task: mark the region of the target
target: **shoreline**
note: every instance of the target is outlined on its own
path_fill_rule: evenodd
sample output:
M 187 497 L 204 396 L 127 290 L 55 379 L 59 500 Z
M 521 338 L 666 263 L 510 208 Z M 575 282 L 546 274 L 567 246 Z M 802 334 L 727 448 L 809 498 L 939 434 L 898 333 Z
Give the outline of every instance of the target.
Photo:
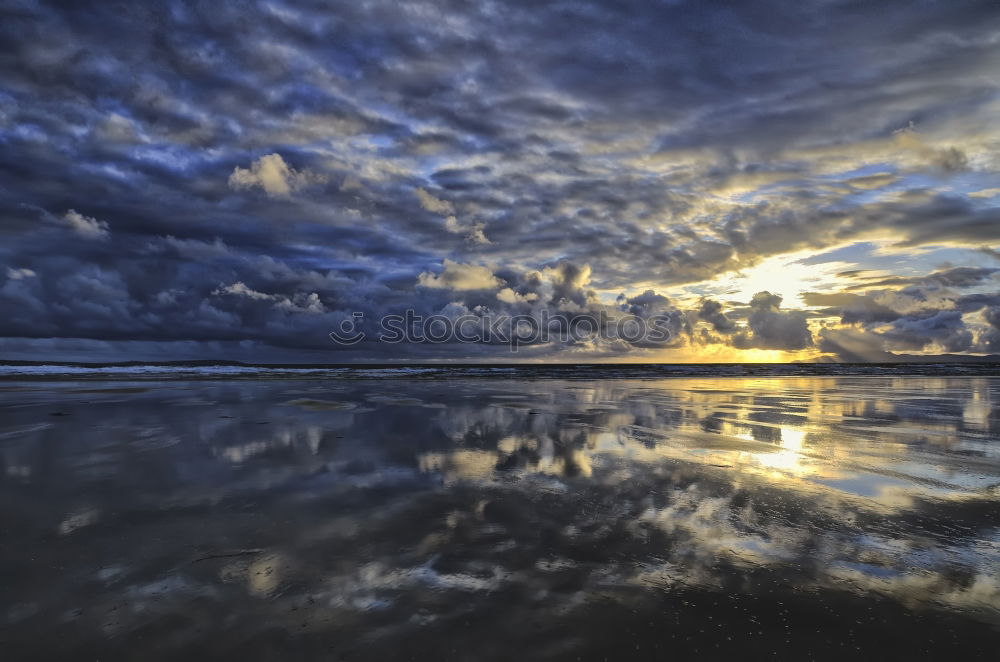
M 0 381 L 123 380 L 152 380 L 341 379 L 345 380 L 378 378 L 434 380 L 443 379 L 555 379 L 578 380 L 629 379 L 652 380 L 686 377 L 852 377 L 872 376 L 969 377 L 1000 377 L 1000 362 L 855 364 L 828 363 L 776 364 L 399 364 L 311 365 L 192 364 L 188 363 L 112 364 L 0 362 Z

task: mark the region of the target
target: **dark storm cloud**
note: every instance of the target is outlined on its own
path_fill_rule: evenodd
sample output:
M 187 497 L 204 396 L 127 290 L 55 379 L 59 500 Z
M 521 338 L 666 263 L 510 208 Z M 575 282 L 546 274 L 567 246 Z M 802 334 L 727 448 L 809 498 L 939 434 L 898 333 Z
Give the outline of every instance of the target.
M 448 310 L 600 310 L 599 293 L 628 291 L 626 310 L 676 309 L 648 287 L 699 282 L 789 250 L 833 245 L 878 231 L 907 246 L 947 241 L 991 250 L 1000 240 L 1000 209 L 938 186 L 957 177 L 988 176 L 999 168 L 982 133 L 995 99 L 993 41 L 1000 19 L 991 2 L 848 3 L 536 2 L 137 2 L 120 5 L 0 1 L 0 257 L 1 335 L 14 338 L 75 338 L 99 342 L 162 341 L 165 353 L 189 343 L 258 343 L 273 348 L 332 349 L 325 334 L 356 309 L 371 318 L 410 307 L 427 314 Z M 749 326 L 733 342 L 746 347 L 801 349 L 813 343 L 803 314 L 760 302 L 743 311 L 705 310 L 699 317 L 728 337 L 744 315 Z M 446 263 L 486 268 L 496 281 L 480 291 L 455 290 Z M 925 336 L 913 325 L 899 328 L 898 342 Z M 700 315 L 678 315 L 678 337 Z M 862 302 L 856 322 L 878 309 Z M 948 278 L 977 278 L 954 268 Z M 852 170 L 884 162 L 877 172 Z
M 973 340 L 972 333 L 965 328 L 960 311 L 941 311 L 926 317 L 908 317 L 897 320 L 886 330 L 880 333 L 889 349 L 920 350 L 933 342 L 937 344 L 946 352 L 960 352 L 970 349 Z
M 802 298 L 808 306 L 828 306 L 818 313 L 823 316 L 839 316 L 846 328 L 822 328 L 819 333 L 819 350 L 834 354 L 845 361 L 878 360 L 892 360 L 894 352 L 925 352 L 954 353 L 967 352 L 996 353 L 998 340 L 996 307 L 1000 300 L 1000 293 L 992 292 L 961 294 L 942 285 L 945 281 L 959 288 L 975 286 L 991 277 L 995 270 L 957 268 L 940 272 L 918 279 L 904 278 L 880 280 L 880 286 L 888 280 L 898 284 L 914 283 L 900 289 L 875 289 L 860 295 L 852 292 L 820 293 L 805 293 Z M 982 324 L 970 324 L 965 316 L 981 310 Z
M 940 353 L 957 353 L 971 350 L 980 351 L 994 351 L 991 345 L 992 335 L 981 333 L 977 344 L 974 334 L 964 323 L 960 311 L 940 311 L 929 315 L 901 317 L 887 327 L 876 329 L 853 327 L 835 329 L 826 327 L 820 331 L 819 349 L 834 354 L 841 360 L 853 362 L 860 361 L 891 361 L 898 353 L 919 352 L 930 349 Z
M 698 310 L 692 312 L 690 317 L 707 323 L 715 333 L 703 326 L 698 329 L 688 329 L 693 341 L 702 344 L 727 344 L 739 349 L 757 349 L 797 351 L 813 347 L 813 336 L 808 324 L 809 312 L 799 310 L 781 310 L 782 296 L 765 291 L 755 293 L 748 305 L 738 304 L 727 311 L 722 303 L 709 299 L 703 299 Z M 736 320 L 745 320 L 745 323 L 737 324 Z
M 813 336 L 807 325 L 808 314 L 802 311 L 780 311 L 782 296 L 763 291 L 755 294 L 750 303 L 751 311 L 747 321 L 749 332 L 741 331 L 733 337 L 732 344 L 738 348 L 749 348 L 791 350 L 801 350 L 813 345 Z
M 827 315 L 839 315 L 842 322 L 849 324 L 859 322 L 888 322 L 899 318 L 902 314 L 869 297 L 846 292 L 834 293 L 821 293 L 809 292 L 802 295 L 803 302 L 809 306 L 828 306 L 823 312 Z
M 722 304 L 713 300 L 706 299 L 702 301 L 701 306 L 698 312 L 698 317 L 710 323 L 715 331 L 722 333 L 729 333 L 736 329 L 734 322 L 724 313 Z

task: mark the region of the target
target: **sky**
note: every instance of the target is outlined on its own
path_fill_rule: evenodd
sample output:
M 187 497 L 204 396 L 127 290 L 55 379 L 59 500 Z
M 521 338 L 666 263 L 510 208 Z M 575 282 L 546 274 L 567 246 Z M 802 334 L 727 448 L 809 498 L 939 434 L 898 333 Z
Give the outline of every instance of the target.
M 681 0 L 527 2 L 362 0 L 335 2 L 0 2 L 0 358 L 79 361 L 221 359 L 263 362 L 454 361 L 666 362 L 883 361 L 915 356 L 1000 354 L 1000 9 L 994 0 L 696 2 Z M 556 335 L 514 346 L 494 339 L 386 342 L 382 319 L 407 312 L 440 321 L 562 318 L 661 320 L 665 333 L 655 341 L 605 333 Z M 339 329 L 362 334 L 357 342 L 335 342 L 329 334 Z

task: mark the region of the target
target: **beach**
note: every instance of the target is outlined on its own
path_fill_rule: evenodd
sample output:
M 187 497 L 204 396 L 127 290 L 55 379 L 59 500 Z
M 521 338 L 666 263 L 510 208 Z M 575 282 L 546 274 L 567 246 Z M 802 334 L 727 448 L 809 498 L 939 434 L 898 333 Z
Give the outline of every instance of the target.
M 0 381 L 0 647 L 6 659 L 214 659 L 451 660 L 778 659 L 992 659 L 1000 642 L 1000 377 L 913 375 L 663 377 L 505 374 L 354 374 L 353 379 L 284 375 L 279 379 L 125 373 L 113 375 L 28 374 Z

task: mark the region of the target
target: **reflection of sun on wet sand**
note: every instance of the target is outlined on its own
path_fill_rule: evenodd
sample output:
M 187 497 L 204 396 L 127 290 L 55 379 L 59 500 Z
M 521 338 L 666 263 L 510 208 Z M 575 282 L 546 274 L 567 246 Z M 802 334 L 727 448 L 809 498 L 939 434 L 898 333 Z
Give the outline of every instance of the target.
M 84 405 L 77 390 L 37 384 L 6 392 L 0 435 L 0 507 L 6 543 L 0 550 L 7 648 L 22 652 L 42 641 L 54 658 L 85 649 L 96 657 L 143 657 L 154 647 L 170 659 L 205 645 L 208 631 L 220 656 L 254 659 L 261 640 L 304 651 L 393 660 L 416 650 L 451 660 L 453 648 L 471 659 L 586 659 L 594 650 L 670 650 L 685 658 L 706 650 L 755 657 L 786 649 L 794 659 L 843 659 L 838 641 L 890 658 L 904 649 L 911 659 L 961 651 L 972 660 L 993 649 L 1000 620 L 1000 379 L 842 378 L 513 381 L 468 380 L 163 383 L 133 388 L 89 386 Z

